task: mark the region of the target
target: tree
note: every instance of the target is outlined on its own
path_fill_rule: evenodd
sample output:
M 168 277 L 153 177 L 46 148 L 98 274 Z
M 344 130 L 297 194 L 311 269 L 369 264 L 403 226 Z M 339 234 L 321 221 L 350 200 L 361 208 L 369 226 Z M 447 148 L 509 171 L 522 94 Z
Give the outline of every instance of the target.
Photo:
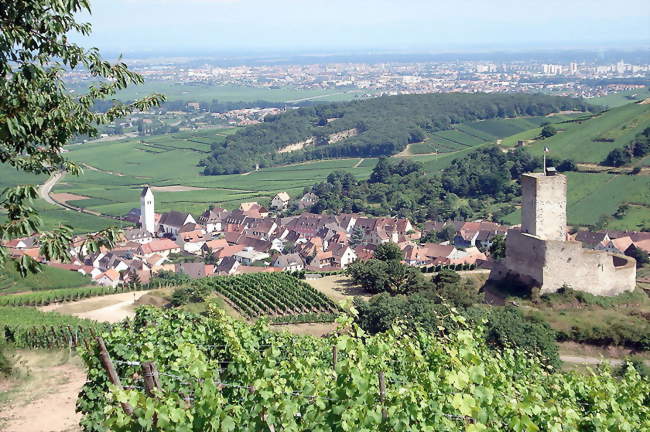
M 351 247 L 355 247 L 362 243 L 365 232 L 364 231 L 361 227 L 354 227 L 352 230 L 350 237 L 350 245 Z
M 506 240 L 504 235 L 498 234 L 492 240 L 489 250 L 491 257 L 497 260 L 505 258 L 506 254 Z
M 545 362 L 556 367 L 559 366 L 559 358 L 558 349 L 555 339 L 555 333 L 547 323 L 524 317 L 518 309 L 513 307 L 496 307 L 490 312 L 488 320 L 486 336 L 488 343 L 499 347 L 514 346 L 521 349 L 529 350 L 530 352 L 539 354 Z
M 68 40 L 69 33 L 90 34 L 91 25 L 75 21 L 76 14 L 90 11 L 88 0 L 49 1 L 45 0 L 16 1 L 3 1 L 0 11 L 0 135 L 0 161 L 21 171 L 37 174 L 52 174 L 60 171 L 76 174 L 82 173 L 80 167 L 65 157 L 62 148 L 74 136 L 96 136 L 98 124 L 108 124 L 135 110 L 143 110 L 160 103 L 164 98 L 158 94 L 129 104 L 115 103 L 103 113 L 92 111 L 95 101 L 108 98 L 129 85 L 143 83 L 142 77 L 132 72 L 120 61 L 112 64 L 102 59 L 97 49 L 86 50 Z M 5 190 L 2 205 L 7 220 L 0 225 L 0 239 L 5 240 L 40 233 L 41 253 L 46 260 L 70 260 L 68 247 L 72 237 L 72 228 L 63 224 L 49 232 L 42 232 L 42 224 L 37 212 L 29 203 L 38 196 L 35 185 L 20 185 Z M 77 96 L 67 90 L 62 78 L 65 70 L 86 69 L 95 81 L 84 94 Z M 93 253 L 103 246 L 112 246 L 117 239 L 118 231 L 110 228 L 90 237 L 84 246 L 88 253 Z M 40 270 L 37 262 L 24 255 L 15 265 L 22 274 Z M 7 252 L 5 247 L 0 246 L 0 268 L 6 264 Z
M 371 259 L 366 261 L 355 261 L 346 268 L 346 274 L 350 276 L 353 283 L 360 286 L 366 291 L 373 293 L 379 293 L 386 292 L 393 295 L 410 293 L 429 288 L 431 285 L 424 278 L 419 269 L 403 264 L 397 260 L 384 261 L 377 259 Z
M 549 124 L 548 124 L 544 126 L 543 127 L 540 133 L 540 136 L 544 139 L 554 136 L 557 132 L 556 128 L 553 126 Z
M 401 261 L 403 258 L 403 253 L 397 244 L 391 242 L 387 242 L 382 244 L 377 247 L 374 253 L 374 258 L 383 261 L 393 261 L 391 260 Z
M 622 166 L 631 162 L 631 157 L 629 152 L 625 150 L 620 148 L 616 148 L 609 152 L 606 158 L 601 164 L 607 166 L 611 166 L 618 167 Z
M 633 245 L 626 252 L 625 254 L 635 259 L 637 263 L 637 267 L 641 267 L 646 264 L 650 263 L 650 258 L 648 253 L 644 250 Z

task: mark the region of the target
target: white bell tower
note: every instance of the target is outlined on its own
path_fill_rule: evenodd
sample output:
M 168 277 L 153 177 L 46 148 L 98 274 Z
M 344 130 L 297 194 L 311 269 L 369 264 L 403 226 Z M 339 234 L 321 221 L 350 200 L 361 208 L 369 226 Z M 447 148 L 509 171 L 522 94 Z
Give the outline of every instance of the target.
M 141 227 L 150 233 L 155 234 L 154 198 L 153 193 L 149 186 L 145 186 L 142 191 L 140 197 L 140 221 Z

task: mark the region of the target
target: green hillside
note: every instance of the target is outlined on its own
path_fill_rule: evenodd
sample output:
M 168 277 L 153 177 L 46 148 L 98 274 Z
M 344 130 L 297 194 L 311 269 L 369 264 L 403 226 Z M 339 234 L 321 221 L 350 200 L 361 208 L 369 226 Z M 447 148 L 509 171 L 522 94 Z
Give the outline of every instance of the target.
M 374 157 L 394 155 L 404 151 L 408 145 L 424 141 L 428 136 L 444 147 L 439 151 L 450 152 L 469 146 L 477 145 L 502 135 L 508 135 L 504 125 L 497 129 L 498 123 L 483 125 L 471 125 L 463 131 L 455 130 L 459 124 L 481 120 L 514 119 L 521 117 L 538 117 L 569 110 L 600 110 L 578 99 L 537 94 L 487 94 L 445 93 L 390 96 L 344 103 L 324 104 L 287 111 L 275 116 L 267 116 L 263 123 L 245 128 L 226 138 L 222 145 L 213 145 L 211 154 L 200 162 L 206 175 L 221 175 L 250 171 L 258 164 L 263 167 L 283 165 L 289 163 L 345 157 Z M 530 124 L 517 127 L 513 124 L 510 129 L 518 132 L 530 128 Z
M 519 139 L 532 139 L 539 135 L 541 129 L 540 125 L 547 123 L 560 123 L 586 114 L 570 114 L 564 115 L 526 117 L 511 119 L 494 119 L 481 121 L 461 123 L 452 129 L 429 134 L 426 140 L 420 143 L 414 143 L 409 146 L 409 150 L 412 154 L 441 153 L 454 152 L 490 142 L 499 142 L 507 139 L 512 143 L 508 146 L 514 146 Z
M 571 172 L 566 174 L 568 178 L 568 198 L 567 215 L 568 223 L 574 225 L 594 225 L 602 215 L 612 215 L 621 204 L 628 203 L 632 205 L 634 210 L 621 219 L 613 218 L 610 227 L 614 229 L 621 229 L 640 230 L 645 226 L 650 228 L 650 176 L 637 176 Z M 505 220 L 512 224 L 520 223 L 522 213 L 518 211 L 507 216 Z
M 89 277 L 84 276 L 77 272 L 57 268 L 43 265 L 41 273 L 31 274 L 24 278 L 9 264 L 0 274 L 0 294 L 4 294 L 27 291 L 37 291 L 49 289 L 75 288 L 90 285 L 91 281 Z
M 579 162 L 598 163 L 604 160 L 608 153 L 615 148 L 621 148 L 632 141 L 635 136 L 650 125 L 650 104 L 644 104 L 632 103 L 610 110 L 587 120 L 561 124 L 557 126 L 559 133 L 552 137 L 542 141 L 537 141 L 528 147 L 531 152 L 536 155 L 542 155 L 545 146 L 549 148 L 551 156 L 564 159 L 569 158 Z

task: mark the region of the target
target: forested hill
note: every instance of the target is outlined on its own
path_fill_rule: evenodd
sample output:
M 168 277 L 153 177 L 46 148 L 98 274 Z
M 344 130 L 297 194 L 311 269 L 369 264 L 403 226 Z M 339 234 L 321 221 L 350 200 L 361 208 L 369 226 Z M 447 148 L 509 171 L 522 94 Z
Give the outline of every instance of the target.
M 387 96 L 359 101 L 325 104 L 292 110 L 276 116 L 268 116 L 262 124 L 247 127 L 228 137 L 225 142 L 213 145 L 211 156 L 200 162 L 206 175 L 237 173 L 251 171 L 257 163 L 262 167 L 308 160 L 342 157 L 371 157 L 392 155 L 405 149 L 408 144 L 424 140 L 429 133 L 449 129 L 455 125 L 463 122 L 499 118 L 511 118 L 525 116 L 541 116 L 560 111 L 592 111 L 599 110 L 580 99 L 535 94 L 474 94 L 450 93 L 446 94 L 434 94 Z

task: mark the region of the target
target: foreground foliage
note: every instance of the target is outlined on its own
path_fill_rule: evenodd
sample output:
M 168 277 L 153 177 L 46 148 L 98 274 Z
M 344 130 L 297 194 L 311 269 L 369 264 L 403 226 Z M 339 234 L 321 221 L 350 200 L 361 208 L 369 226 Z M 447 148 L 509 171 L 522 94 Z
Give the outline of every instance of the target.
M 128 104 L 116 103 L 104 113 L 93 112 L 93 102 L 108 98 L 129 85 L 143 83 L 142 77 L 130 71 L 123 62 L 110 63 L 102 59 L 97 49 L 87 50 L 69 40 L 70 34 L 89 35 L 91 28 L 89 24 L 76 22 L 77 15 L 91 11 L 88 0 L 49 1 L 45 0 L 3 1 L 0 10 L 0 134 L 0 163 L 13 167 L 19 171 L 37 174 L 53 174 L 57 172 L 81 173 L 81 168 L 66 158 L 62 148 L 72 137 L 80 135 L 96 136 L 98 124 L 108 123 L 136 110 L 143 110 L 162 102 L 162 96 L 153 96 Z M 6 220 L 0 223 L 0 240 L 8 240 L 41 232 L 42 222 L 31 203 L 38 195 L 35 185 L 18 185 L 3 192 L 0 202 Z M 40 253 L 48 260 L 70 260 L 68 248 L 72 235 L 72 229 L 66 225 L 48 232 L 43 232 L 40 238 Z M 90 73 L 95 83 L 79 96 L 70 92 L 63 81 L 65 71 L 84 69 Z M 110 246 L 115 243 L 117 231 L 110 229 L 89 238 L 85 246 L 89 253 L 95 252 L 102 246 Z M 15 264 L 22 274 L 39 271 L 38 263 L 25 254 Z M 8 255 L 6 248 L 0 245 L 0 268 L 4 266 Z
M 213 309 L 206 318 L 174 310 L 162 311 L 141 307 L 129 328 L 117 327 L 103 336 L 124 386 L 141 386 L 139 362 L 153 361 L 159 370 L 162 390 L 149 397 L 138 387 L 121 390 L 109 384 L 95 351 L 81 353 L 88 367 L 88 380 L 78 400 L 78 408 L 85 414 L 82 423 L 86 431 L 138 431 L 161 430 L 188 431 L 257 431 L 270 429 L 292 431 L 447 431 L 514 430 L 518 431 L 605 430 L 638 431 L 650 426 L 650 383 L 630 367 L 622 378 L 616 378 L 606 369 L 586 374 L 556 372 L 521 350 L 491 351 L 472 328 L 466 326 L 462 317 L 448 312 L 460 329 L 450 334 L 442 328 L 433 333 L 419 331 L 410 337 L 398 327 L 370 337 L 346 318 L 340 318 L 341 332 L 329 338 L 302 337 L 271 331 L 263 320 L 252 326 L 228 317 L 221 311 Z M 383 402 L 379 396 L 378 373 L 384 373 L 386 388 Z M 134 417 L 125 415 L 119 403 L 129 403 L 134 409 Z M 332 367 L 332 347 L 338 348 L 337 363 Z
M 0 307 L 0 346 L 4 343 L 9 344 L 17 348 L 47 348 L 64 347 L 78 343 L 83 339 L 91 337 L 90 328 L 99 330 L 107 327 L 106 325 L 93 321 L 60 314 L 53 312 L 42 312 L 34 308 L 22 307 Z

